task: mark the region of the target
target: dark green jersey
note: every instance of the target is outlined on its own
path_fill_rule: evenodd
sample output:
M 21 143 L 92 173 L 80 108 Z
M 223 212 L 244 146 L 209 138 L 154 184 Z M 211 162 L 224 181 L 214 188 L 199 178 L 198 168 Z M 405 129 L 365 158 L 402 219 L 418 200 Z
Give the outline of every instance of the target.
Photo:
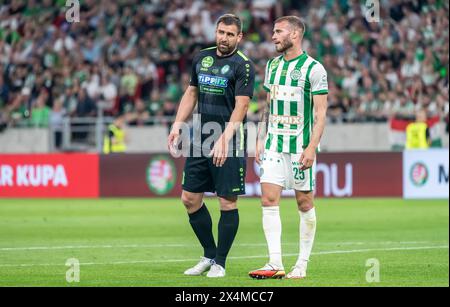
M 198 112 L 201 116 L 201 124 L 203 128 L 205 123 L 212 122 L 218 123 L 222 128 L 223 132 L 227 121 L 228 123 L 235 106 L 236 96 L 247 96 L 251 98 L 253 94 L 255 74 L 253 63 L 240 51 L 238 50 L 231 54 L 223 57 L 218 56 L 216 52 L 216 47 L 212 47 L 201 51 L 195 56 L 192 67 L 191 78 L 190 85 L 198 88 Z M 237 131 L 233 142 L 235 144 L 233 154 L 237 150 L 244 151 L 246 147 L 245 141 L 246 137 L 243 127 Z M 202 141 L 212 134 L 203 133 L 201 137 Z M 244 118 L 243 126 L 247 120 Z

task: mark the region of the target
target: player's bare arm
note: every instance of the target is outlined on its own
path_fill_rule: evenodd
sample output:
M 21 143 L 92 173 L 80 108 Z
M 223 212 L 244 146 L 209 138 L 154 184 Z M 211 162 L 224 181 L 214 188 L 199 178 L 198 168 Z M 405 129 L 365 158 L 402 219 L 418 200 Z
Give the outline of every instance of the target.
M 260 158 L 264 148 L 264 140 L 267 134 L 270 112 L 270 95 L 269 93 L 267 94 L 266 103 L 264 104 L 264 108 L 261 115 L 261 119 L 260 120 L 261 124 L 259 127 L 256 144 L 255 160 L 259 165 L 261 162 Z
M 250 101 L 250 97 L 246 96 L 236 96 L 236 104 L 232 114 L 231 115 L 230 121 L 226 127 L 225 130 L 215 144 L 210 154 L 213 158 L 213 164 L 219 167 L 223 166 L 227 158 L 228 148 L 229 141 L 231 140 L 236 132 L 239 128 L 243 121 L 247 113 Z
M 320 142 L 325 126 L 326 122 L 327 101 L 327 97 L 326 93 L 321 95 L 313 95 L 314 109 L 314 125 L 311 140 L 309 144 L 302 154 L 300 158 L 301 170 L 305 170 L 309 168 L 313 165 L 315 158 L 316 154 L 316 150 Z
M 197 102 L 198 94 L 197 87 L 193 86 L 189 86 L 186 90 L 181 100 L 177 113 L 175 121 L 173 125 L 170 133 L 168 137 L 168 147 L 170 152 L 172 153 L 174 144 L 176 144 L 180 133 L 179 131 L 183 123 L 185 123 L 192 113 L 195 107 Z

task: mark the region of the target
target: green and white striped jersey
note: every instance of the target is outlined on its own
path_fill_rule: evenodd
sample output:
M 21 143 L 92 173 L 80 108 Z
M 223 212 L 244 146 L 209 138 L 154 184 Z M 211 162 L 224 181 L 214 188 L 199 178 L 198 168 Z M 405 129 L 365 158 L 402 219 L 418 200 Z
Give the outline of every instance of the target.
M 323 66 L 305 52 L 298 57 L 289 61 L 285 61 L 282 55 L 268 61 L 265 74 L 264 89 L 270 93 L 270 112 L 268 132 L 265 143 L 265 148 L 272 151 L 288 153 L 301 153 L 309 144 L 312 132 L 313 124 L 313 95 L 328 94 L 328 89 L 327 74 Z

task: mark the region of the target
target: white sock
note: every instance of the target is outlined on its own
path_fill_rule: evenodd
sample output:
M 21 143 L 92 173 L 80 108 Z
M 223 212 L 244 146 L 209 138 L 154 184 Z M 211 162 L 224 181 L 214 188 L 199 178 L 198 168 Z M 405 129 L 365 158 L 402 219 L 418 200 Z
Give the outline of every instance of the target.
M 263 227 L 266 239 L 268 246 L 269 254 L 270 258 L 269 263 L 276 266 L 281 269 L 283 269 L 282 259 L 281 242 L 281 236 L 282 228 L 279 210 L 279 206 L 272 206 L 268 207 L 263 205 L 262 209 L 263 215 Z
M 297 261 L 296 266 L 307 266 L 312 249 L 316 230 L 316 220 L 315 207 L 306 212 L 299 211 L 300 217 L 300 227 L 299 231 L 300 235 L 300 249 L 299 256 Z

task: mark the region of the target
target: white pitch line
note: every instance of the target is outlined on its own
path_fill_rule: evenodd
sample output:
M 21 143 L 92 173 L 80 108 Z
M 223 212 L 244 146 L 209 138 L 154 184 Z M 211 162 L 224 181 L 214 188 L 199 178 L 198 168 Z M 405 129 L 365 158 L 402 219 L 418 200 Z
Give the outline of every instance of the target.
M 443 246 L 433 246 L 411 247 L 382 248 L 378 249 L 369 249 L 347 250 L 328 251 L 316 252 L 312 253 L 312 255 L 323 255 L 338 254 L 361 253 L 367 252 L 386 251 L 393 251 L 416 250 L 439 249 L 447 249 L 450 247 L 447 245 Z M 116 265 L 133 264 L 156 263 L 164 263 L 187 262 L 193 262 L 198 261 L 198 258 L 194 259 L 172 259 L 150 260 L 125 261 L 113 262 L 97 262 L 79 263 L 83 266 L 102 265 Z M 0 264 L 0 267 L 24 267 L 47 266 L 62 266 L 65 264 L 59 263 L 44 263 L 40 264 Z M 252 259 L 267 258 L 267 255 L 256 255 L 252 256 L 232 256 L 227 259 L 233 259 L 237 260 L 242 259 Z M 293 253 L 289 254 L 282 255 L 286 257 L 298 256 L 298 253 Z
M 0 252 L 14 251 L 53 250 L 80 249 L 103 249 L 126 248 L 165 248 L 169 247 L 178 248 L 191 247 L 193 244 L 172 244 L 139 244 L 117 245 L 77 245 L 55 246 L 42 246 L 20 247 L 0 247 Z M 378 244 L 382 245 L 389 244 L 425 244 L 436 243 L 434 244 L 448 243 L 443 241 L 438 242 L 422 241 L 407 241 L 403 242 L 387 241 L 380 242 L 317 242 L 316 245 L 333 245 L 337 246 L 342 245 L 371 245 Z M 239 243 L 232 246 L 249 247 L 253 246 L 255 247 L 266 246 L 266 243 Z M 283 245 L 298 245 L 298 243 L 283 243 Z

